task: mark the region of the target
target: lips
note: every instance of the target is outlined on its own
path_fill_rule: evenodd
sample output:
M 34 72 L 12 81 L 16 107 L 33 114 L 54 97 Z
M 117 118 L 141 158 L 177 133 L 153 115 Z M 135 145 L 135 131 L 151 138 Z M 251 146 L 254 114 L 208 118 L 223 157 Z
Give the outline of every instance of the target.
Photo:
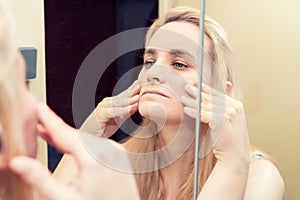
M 143 92 L 142 95 L 142 96 L 147 94 L 151 94 L 158 95 L 168 98 L 170 98 L 168 96 L 161 92 L 157 90 L 147 90 Z

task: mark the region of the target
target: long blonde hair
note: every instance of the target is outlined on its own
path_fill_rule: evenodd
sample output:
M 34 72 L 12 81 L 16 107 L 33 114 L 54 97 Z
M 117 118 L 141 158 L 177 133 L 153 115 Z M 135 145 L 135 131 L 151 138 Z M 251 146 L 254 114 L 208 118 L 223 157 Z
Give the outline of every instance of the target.
M 25 135 L 23 132 L 22 120 L 19 113 L 20 109 L 20 102 L 22 98 L 17 87 L 20 80 L 20 75 L 15 66 L 17 58 L 17 50 L 14 44 L 13 37 L 12 35 L 14 31 L 13 23 L 7 6 L 5 0 L 0 0 L 0 127 L 1 131 L 0 140 L 1 161 L 6 165 L 13 156 L 20 155 L 27 155 L 25 144 Z M 0 200 L 7 200 L 32 199 L 32 189 L 6 167 L 0 170 Z
M 211 41 L 209 52 L 209 55 L 212 60 L 212 86 L 219 84 L 218 82 L 223 82 L 223 86 L 226 81 L 232 82 L 232 87 L 231 96 L 236 99 L 240 100 L 241 97 L 236 73 L 234 69 L 233 51 L 228 37 L 226 33 L 217 22 L 206 16 L 205 19 L 205 33 Z M 164 192 L 164 185 L 163 178 L 159 169 L 151 172 L 141 173 L 136 173 L 137 186 L 138 184 L 141 199 L 155 200 L 160 199 L 165 199 Z M 187 22 L 199 26 L 200 16 L 200 11 L 189 7 L 177 7 L 172 9 L 162 17 L 155 21 L 150 28 L 146 36 L 146 45 L 157 29 L 170 22 L 179 21 Z M 193 199 L 193 193 L 194 161 L 194 143 L 190 147 L 191 151 L 186 151 L 184 155 L 187 161 L 185 169 L 178 173 L 184 175 L 179 189 L 176 195 L 176 199 Z M 155 134 L 152 138 L 144 139 L 134 137 L 130 139 L 125 143 L 125 147 L 131 152 L 139 153 L 154 152 L 161 147 L 162 140 L 159 134 Z M 211 151 L 205 157 L 200 160 L 199 173 L 198 181 L 199 185 L 198 191 L 200 192 L 203 186 L 210 174 L 216 162 L 216 159 Z M 149 165 L 158 165 L 159 158 L 154 158 L 144 163 L 145 167 Z M 201 133 L 201 142 L 205 138 L 205 134 L 208 126 L 203 123 Z M 140 134 L 138 130 L 137 134 Z

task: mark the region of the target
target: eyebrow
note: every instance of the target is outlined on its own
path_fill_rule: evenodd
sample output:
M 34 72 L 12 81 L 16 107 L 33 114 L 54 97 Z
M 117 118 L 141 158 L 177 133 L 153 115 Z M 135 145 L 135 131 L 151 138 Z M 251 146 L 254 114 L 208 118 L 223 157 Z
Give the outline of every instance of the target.
M 173 56 L 183 57 L 193 60 L 195 63 L 196 61 L 196 57 L 187 51 L 182 49 L 172 49 L 170 50 L 165 50 L 170 54 Z M 144 53 L 145 56 L 145 54 L 156 55 L 157 53 L 157 49 L 153 48 L 147 48 Z
M 186 51 L 182 49 L 172 49 L 168 52 L 174 56 L 183 57 L 187 57 L 185 58 L 192 59 L 194 61 L 196 61 L 196 57 L 188 52 L 189 51 Z
M 146 54 L 155 55 L 157 52 L 158 51 L 154 48 L 147 48 L 144 53 L 144 56 Z

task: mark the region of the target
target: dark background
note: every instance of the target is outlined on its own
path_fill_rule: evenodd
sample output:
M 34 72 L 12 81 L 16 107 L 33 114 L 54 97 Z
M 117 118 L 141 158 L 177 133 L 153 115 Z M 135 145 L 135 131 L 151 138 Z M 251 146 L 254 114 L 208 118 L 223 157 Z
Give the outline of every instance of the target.
M 48 105 L 68 124 L 75 127 L 72 112 L 72 92 L 75 79 L 78 70 L 83 61 L 93 48 L 109 37 L 126 30 L 134 28 L 150 26 L 154 19 L 158 18 L 158 0 L 74 0 L 69 0 L 65 1 L 57 0 L 45 0 L 45 19 L 46 65 L 46 91 Z M 95 97 L 95 103 L 100 102 L 104 97 L 111 96 L 115 84 L 122 75 L 133 67 L 142 64 L 142 51 L 133 51 L 120 57 L 107 68 L 100 80 Z M 62 155 L 49 145 L 48 148 L 48 166 L 51 171 L 54 170 Z M 127 136 L 122 131 L 118 131 L 112 138 L 117 141 Z

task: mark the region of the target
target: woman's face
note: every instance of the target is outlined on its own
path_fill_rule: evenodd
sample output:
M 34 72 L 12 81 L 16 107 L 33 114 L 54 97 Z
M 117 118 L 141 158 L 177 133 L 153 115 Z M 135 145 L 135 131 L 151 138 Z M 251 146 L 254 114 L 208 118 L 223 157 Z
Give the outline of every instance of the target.
M 139 75 L 139 82 L 143 85 L 140 92 L 139 111 L 143 117 L 150 118 L 154 120 L 161 120 L 169 122 L 173 121 L 177 123 L 185 117 L 182 111 L 182 105 L 180 102 L 180 98 L 187 95 L 184 90 L 184 88 L 187 83 L 195 86 L 197 85 L 198 75 L 197 62 L 199 47 L 199 28 L 191 23 L 185 22 L 170 22 L 158 29 L 147 44 L 144 55 L 144 65 Z M 209 84 L 211 81 L 211 66 L 208 51 L 210 43 L 208 37 L 205 36 L 204 52 L 203 81 Z

